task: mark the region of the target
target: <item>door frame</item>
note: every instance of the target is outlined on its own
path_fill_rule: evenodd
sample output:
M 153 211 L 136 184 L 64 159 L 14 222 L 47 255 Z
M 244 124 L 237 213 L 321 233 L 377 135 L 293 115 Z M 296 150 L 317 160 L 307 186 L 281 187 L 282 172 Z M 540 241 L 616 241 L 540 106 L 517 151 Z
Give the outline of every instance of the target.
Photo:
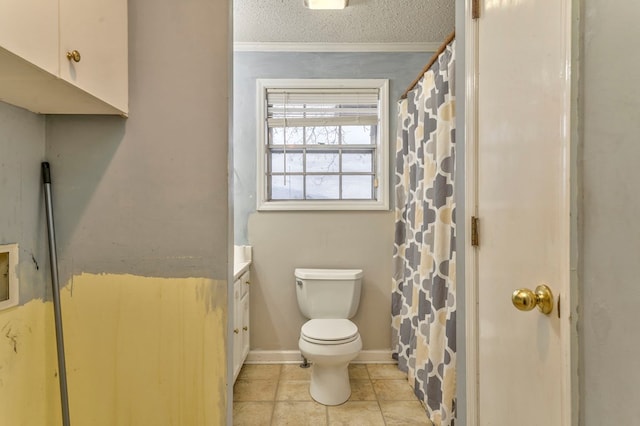
M 566 78 L 564 98 L 566 117 L 566 130 L 564 138 L 564 181 L 566 192 L 563 209 L 567 216 L 565 237 L 566 252 L 563 257 L 567 266 L 563 280 L 563 288 L 558 295 L 565 320 L 561 322 L 562 344 L 562 425 L 578 426 L 579 416 L 577 304 L 578 299 L 579 195 L 577 160 L 580 136 L 578 93 L 579 89 L 580 15 L 580 0 L 561 0 L 565 31 L 563 43 L 565 48 Z M 471 426 L 479 425 L 479 360 L 478 259 L 477 248 L 471 245 L 471 218 L 478 215 L 478 63 L 479 19 L 473 19 L 472 10 L 473 0 L 464 0 L 464 52 L 465 64 L 464 87 L 464 135 L 465 229 L 464 241 L 465 253 L 464 260 L 466 384 L 465 401 L 467 424 Z

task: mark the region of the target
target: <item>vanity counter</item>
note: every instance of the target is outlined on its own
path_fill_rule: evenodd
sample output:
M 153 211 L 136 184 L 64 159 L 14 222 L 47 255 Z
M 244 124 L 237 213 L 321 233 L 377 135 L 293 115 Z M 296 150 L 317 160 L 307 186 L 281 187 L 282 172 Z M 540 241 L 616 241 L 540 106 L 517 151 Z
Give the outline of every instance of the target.
M 234 248 L 234 281 L 240 278 L 240 276 L 248 270 L 251 264 L 252 258 L 252 250 L 251 246 L 239 246 L 235 245 Z
M 251 263 L 250 259 L 249 261 L 239 262 L 234 262 L 234 275 L 233 279 L 234 281 L 239 279 L 242 274 L 246 272 L 249 268 L 251 264 Z

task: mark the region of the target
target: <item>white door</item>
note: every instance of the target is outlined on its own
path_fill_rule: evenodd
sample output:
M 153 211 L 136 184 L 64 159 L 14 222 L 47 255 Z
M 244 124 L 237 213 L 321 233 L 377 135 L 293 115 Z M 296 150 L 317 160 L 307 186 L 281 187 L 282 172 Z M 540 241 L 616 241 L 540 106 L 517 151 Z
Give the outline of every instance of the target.
M 477 199 L 480 239 L 476 252 L 477 316 L 477 420 L 468 423 L 486 426 L 562 426 L 570 424 L 569 325 L 569 260 L 570 224 L 569 210 L 570 48 L 570 0 L 483 0 L 477 27 L 477 139 Z M 515 309 L 511 299 L 514 290 L 522 288 L 534 289 L 541 284 L 549 285 L 554 297 L 551 314 L 545 315 L 537 309 L 526 312 Z

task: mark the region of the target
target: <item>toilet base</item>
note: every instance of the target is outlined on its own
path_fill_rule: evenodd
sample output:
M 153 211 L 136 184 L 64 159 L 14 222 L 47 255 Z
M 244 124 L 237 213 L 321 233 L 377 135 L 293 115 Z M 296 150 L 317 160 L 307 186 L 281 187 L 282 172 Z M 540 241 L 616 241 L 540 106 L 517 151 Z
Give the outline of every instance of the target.
M 322 365 L 314 364 L 312 367 L 310 390 L 310 394 L 313 399 L 319 403 L 325 405 L 338 405 L 347 401 L 351 395 L 351 391 L 348 372 L 348 363 L 340 365 Z
M 362 348 L 362 341 L 359 334 L 355 340 L 343 344 L 331 345 L 321 345 L 308 342 L 300 337 L 299 346 L 302 355 L 312 363 L 310 394 L 314 400 L 323 405 L 338 405 L 347 401 L 351 394 L 348 369 L 349 363 L 356 358 Z

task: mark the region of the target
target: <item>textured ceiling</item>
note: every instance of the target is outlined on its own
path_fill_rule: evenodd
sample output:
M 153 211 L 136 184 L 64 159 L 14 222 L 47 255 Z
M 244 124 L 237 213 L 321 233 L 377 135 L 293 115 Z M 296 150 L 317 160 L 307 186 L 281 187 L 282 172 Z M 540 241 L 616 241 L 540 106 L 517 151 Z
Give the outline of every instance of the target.
M 337 11 L 317 10 L 310 10 L 304 7 L 303 0 L 234 0 L 234 41 L 251 43 L 266 42 L 351 43 L 409 43 L 442 42 L 454 29 L 454 0 L 349 0 L 349 5 L 346 9 Z

